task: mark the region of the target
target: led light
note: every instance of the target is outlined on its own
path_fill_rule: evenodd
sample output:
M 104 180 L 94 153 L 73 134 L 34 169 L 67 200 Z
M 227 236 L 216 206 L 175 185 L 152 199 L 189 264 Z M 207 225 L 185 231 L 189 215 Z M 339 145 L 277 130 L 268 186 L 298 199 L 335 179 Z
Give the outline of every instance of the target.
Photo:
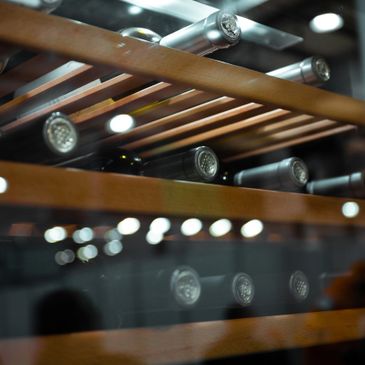
M 308 296 L 309 295 L 310 287 L 308 280 L 306 276 L 303 272 L 299 271 L 295 271 L 290 277 L 289 282 L 289 288 L 296 300 L 301 301 L 305 300 Z
M 181 233 L 186 236 L 192 236 L 198 233 L 202 230 L 203 225 L 201 221 L 200 220 L 195 218 L 193 218 L 185 220 L 181 226 Z
M 199 300 L 201 292 L 201 286 L 199 276 L 195 270 L 187 266 L 183 266 L 178 268 L 172 273 L 170 281 L 170 287 L 175 300 L 180 305 L 186 307 L 192 306 Z
M 166 218 L 161 217 L 153 220 L 150 225 L 150 231 L 163 234 L 170 230 L 171 226 L 171 224 L 170 220 Z
M 146 240 L 149 244 L 154 245 L 156 245 L 162 242 L 164 237 L 163 233 L 155 231 L 150 230 L 147 234 L 146 236 Z
M 2 177 L 0 177 L 0 194 L 5 193 L 7 191 L 8 187 L 8 183 L 6 179 Z
M 241 231 L 242 236 L 246 237 L 247 238 L 252 238 L 258 236 L 263 230 L 264 226 L 262 222 L 259 220 L 255 219 L 246 223 L 242 226 Z
M 142 8 L 138 6 L 133 5 L 128 7 L 128 13 L 132 15 L 137 15 L 142 13 L 143 11 L 143 9 Z
M 342 209 L 342 214 L 347 218 L 354 218 L 359 214 L 360 210 L 360 209 L 359 205 L 355 202 L 347 202 L 343 204 Z
M 45 231 L 44 235 L 44 239 L 48 242 L 51 243 L 55 243 L 63 240 L 67 237 L 67 233 L 65 229 L 62 227 L 54 227 Z
M 222 219 L 218 220 L 211 225 L 209 229 L 209 233 L 214 237 L 220 237 L 225 235 L 229 232 L 230 232 L 232 228 L 232 224 L 230 220 L 226 219 Z
M 123 235 L 131 235 L 135 233 L 139 230 L 140 226 L 140 222 L 137 218 L 133 218 L 129 217 L 130 218 L 126 218 L 119 223 L 117 227 L 117 230 Z
M 120 233 L 117 229 L 111 229 L 104 233 L 104 238 L 106 241 L 107 242 L 115 240 L 120 240 L 122 239 L 122 235 Z
M 310 22 L 310 26 L 311 30 L 317 33 L 325 33 L 334 31 L 339 29 L 343 27 L 344 22 L 342 17 L 340 15 L 333 13 L 324 13 L 313 18 Z
M 127 114 L 120 114 L 115 116 L 108 121 L 106 125 L 106 129 L 108 133 L 124 133 L 128 131 L 134 127 L 135 123 L 133 117 Z
M 79 248 L 77 252 L 77 257 L 82 261 L 88 261 L 94 258 L 98 255 L 98 250 L 96 246 L 89 244 L 89 245 Z
M 104 253 L 109 256 L 114 256 L 118 254 L 123 250 L 123 246 L 121 242 L 118 240 L 112 240 L 104 245 Z

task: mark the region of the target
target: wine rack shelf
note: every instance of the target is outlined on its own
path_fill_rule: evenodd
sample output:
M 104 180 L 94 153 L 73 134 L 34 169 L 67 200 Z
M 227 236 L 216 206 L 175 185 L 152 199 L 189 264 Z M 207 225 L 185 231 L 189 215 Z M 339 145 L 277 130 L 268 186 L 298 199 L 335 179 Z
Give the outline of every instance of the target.
M 0 197 L 0 205 L 4 207 L 25 207 L 70 210 L 88 212 L 105 212 L 151 214 L 149 215 L 194 216 L 212 218 L 249 219 L 254 218 L 273 222 L 354 226 L 365 226 L 365 203 L 359 199 L 360 214 L 350 220 L 342 215 L 342 206 L 348 200 L 340 198 L 325 197 L 233 187 L 199 183 L 192 183 L 118 174 L 92 172 L 73 169 L 66 169 L 5 162 L 0 162 L 1 175 L 8 183 L 8 188 Z
M 94 146 L 115 144 L 137 152 L 143 157 L 148 158 L 199 144 L 205 144 L 211 147 L 227 162 L 344 132 L 351 131 L 364 124 L 365 106 L 364 102 L 308 86 L 274 78 L 254 71 L 127 37 L 123 37 L 116 33 L 54 16 L 47 15 L 1 2 L 0 11 L 4 18 L 0 26 L 0 41 L 40 52 L 33 60 L 28 61 L 0 77 L 0 95 L 8 95 L 22 84 L 40 76 L 70 59 L 87 63 L 78 69 L 36 87 L 27 93 L 0 105 L 1 133 L 6 134 L 21 126 L 43 120 L 53 111 L 61 111 L 70 115 L 83 131 L 93 132 L 92 142 Z M 123 135 L 107 136 L 103 123 L 118 113 L 129 113 L 136 118 L 137 127 Z M 31 112 L 37 107 L 96 79 L 106 80 L 105 76 L 117 70 L 122 73 L 40 110 Z
M 319 312 L 243 319 L 178 325 L 164 328 L 134 329 L 77 333 L 70 335 L 63 335 L 26 339 L 0 341 L 0 351 L 5 364 L 11 365 L 24 364 L 33 364 L 36 359 L 39 364 L 47 363 L 51 360 L 54 365 L 71 363 L 84 364 L 107 362 L 111 364 L 177 364 L 205 360 L 209 360 L 268 351 L 324 345 L 357 340 L 363 338 L 365 329 L 357 324 L 363 323 L 365 309 L 354 309 L 325 312 Z

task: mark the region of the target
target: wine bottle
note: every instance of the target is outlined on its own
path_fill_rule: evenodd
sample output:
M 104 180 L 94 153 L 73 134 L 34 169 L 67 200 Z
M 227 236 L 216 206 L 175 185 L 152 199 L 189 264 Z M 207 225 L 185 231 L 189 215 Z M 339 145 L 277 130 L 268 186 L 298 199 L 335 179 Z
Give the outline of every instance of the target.
M 173 179 L 177 179 L 200 182 L 211 182 L 215 180 L 218 174 L 219 166 L 219 160 L 213 150 L 206 146 L 200 146 L 183 152 L 153 160 L 143 164 L 142 170 L 141 174 L 145 176 L 158 177 Z
M 300 83 L 307 84 L 315 86 L 319 86 L 326 82 L 330 79 L 330 68 L 328 64 L 324 58 L 315 56 L 307 58 L 300 62 L 289 65 L 282 68 L 277 69 L 267 73 L 267 75 Z
M 255 286 L 253 280 L 248 274 L 241 272 L 238 273 L 205 277 L 201 278 L 202 293 L 200 303 L 201 306 L 206 307 L 226 307 L 231 306 L 246 307 L 251 305 L 255 294 Z
M 300 159 L 296 157 L 291 157 L 281 161 L 269 164 L 240 171 L 232 174 L 231 176 L 226 173 L 222 175 L 222 181 L 227 184 L 243 187 L 260 188 L 272 190 L 295 191 L 300 191 L 306 184 L 308 180 L 308 170 L 304 162 Z
M 5 133 L 0 136 L 0 159 L 27 162 L 32 162 L 48 164 L 67 158 L 74 154 L 78 146 L 79 136 L 77 128 L 71 120 L 65 115 L 56 111 L 50 115 L 44 123 L 34 123 L 15 129 L 9 133 Z
M 206 18 L 181 29 L 164 37 L 160 40 L 159 44 L 166 47 L 175 48 L 199 55 L 206 55 L 223 48 L 227 48 L 236 44 L 240 41 L 241 29 L 236 16 L 224 11 L 220 11 L 210 15 Z
M 307 184 L 306 189 L 309 194 L 322 195 L 336 196 L 340 197 L 344 197 L 365 198 L 365 179 L 364 172 L 356 172 L 349 175 L 318 180 L 312 181 Z

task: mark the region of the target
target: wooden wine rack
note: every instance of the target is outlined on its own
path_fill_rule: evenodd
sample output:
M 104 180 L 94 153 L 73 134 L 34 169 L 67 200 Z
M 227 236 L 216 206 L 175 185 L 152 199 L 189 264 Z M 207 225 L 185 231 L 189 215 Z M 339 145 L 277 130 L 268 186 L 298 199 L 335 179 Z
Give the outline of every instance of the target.
M 37 52 L 35 57 L 0 76 L 0 97 L 7 96 L 20 87 L 72 60 L 84 62 L 84 66 L 0 105 L 0 124 L 3 135 L 30 124 L 42 122 L 52 111 L 61 111 L 71 116 L 82 132 L 96 131 L 95 146 L 113 144 L 138 153 L 147 158 L 200 144 L 210 145 L 227 162 L 348 131 L 364 125 L 365 103 L 319 89 L 278 79 L 250 70 L 119 35 L 113 32 L 0 2 L 0 41 Z M 363 227 L 365 223 L 365 203 L 358 201 L 361 213 L 351 220 L 342 216 L 341 206 L 347 200 L 258 190 L 168 181 L 157 179 L 80 171 L 1 162 L 0 175 L 8 181 L 8 190 L 0 195 L 0 209 L 24 208 L 83 211 L 124 212 L 217 218 L 245 219 L 256 218 L 273 222 L 334 225 Z M 123 364 L 134 364 L 134 355 L 145 364 L 175 363 L 218 358 L 281 349 L 333 343 L 364 338 L 364 331 L 356 325 L 364 320 L 364 309 L 256 318 L 172 326 L 168 329 L 144 329 L 98 332 L 31 339 L 0 341 L 0 354 L 6 364 L 32 364 L 34 353 L 41 353 L 54 364 L 102 362 L 110 360 L 107 354 L 96 353 L 101 345 L 110 346 L 110 354 L 126 353 Z M 135 117 L 138 126 L 126 134 L 110 136 L 105 133 L 104 123 L 117 113 L 129 113 Z M 35 107 L 115 71 L 121 74 L 43 109 L 29 113 Z M 273 329 L 279 334 L 273 342 L 268 340 Z

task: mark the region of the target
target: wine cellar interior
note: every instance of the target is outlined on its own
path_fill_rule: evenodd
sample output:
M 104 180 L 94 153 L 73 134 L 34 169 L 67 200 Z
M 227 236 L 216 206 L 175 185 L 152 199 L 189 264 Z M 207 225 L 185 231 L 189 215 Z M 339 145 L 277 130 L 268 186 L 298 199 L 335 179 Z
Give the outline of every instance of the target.
M 71 364 L 161 364 L 165 365 L 263 363 L 295 365 L 312 364 L 365 364 L 365 132 L 365 6 L 362 1 L 247 0 L 152 0 L 0 0 L 0 365 Z

